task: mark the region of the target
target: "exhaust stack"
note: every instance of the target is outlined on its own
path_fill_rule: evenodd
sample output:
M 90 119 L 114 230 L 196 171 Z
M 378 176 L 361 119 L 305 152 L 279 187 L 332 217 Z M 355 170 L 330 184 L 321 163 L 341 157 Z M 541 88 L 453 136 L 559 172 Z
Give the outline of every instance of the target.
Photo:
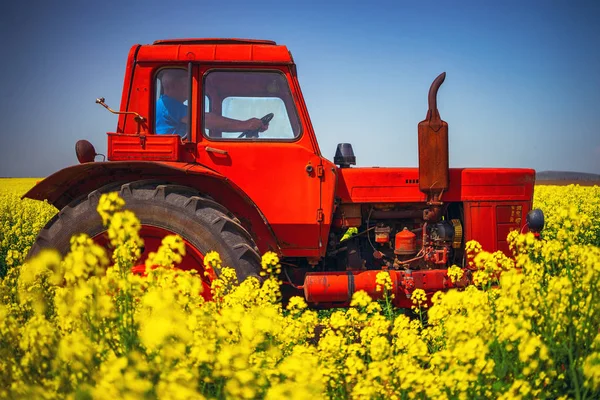
M 449 185 L 449 160 L 448 137 L 448 125 L 445 121 L 441 120 L 437 106 L 437 93 L 446 76 L 446 72 L 442 72 L 433 82 L 430 88 L 428 98 L 429 108 L 425 120 L 421 121 L 418 125 L 419 167 L 419 183 L 420 189 L 427 197 L 427 204 L 433 206 L 428 215 L 424 215 L 426 220 L 436 220 L 439 216 L 435 210 L 442 205 L 441 197 L 444 191 L 448 189 Z

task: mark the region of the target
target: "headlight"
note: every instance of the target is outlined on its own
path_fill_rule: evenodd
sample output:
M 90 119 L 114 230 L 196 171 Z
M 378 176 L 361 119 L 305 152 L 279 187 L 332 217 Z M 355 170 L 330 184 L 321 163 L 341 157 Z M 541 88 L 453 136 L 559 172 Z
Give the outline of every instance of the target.
M 526 217 L 527 226 L 531 232 L 538 233 L 544 228 L 544 215 L 542 209 L 534 209 L 529 211 Z

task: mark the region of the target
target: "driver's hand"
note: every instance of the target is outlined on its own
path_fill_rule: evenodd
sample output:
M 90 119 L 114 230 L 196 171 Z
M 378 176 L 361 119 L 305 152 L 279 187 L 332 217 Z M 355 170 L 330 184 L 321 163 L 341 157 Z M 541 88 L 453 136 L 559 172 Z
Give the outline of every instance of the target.
M 254 131 L 256 130 L 260 132 L 262 132 L 269 128 L 267 123 L 266 125 L 262 123 L 261 119 L 256 118 L 252 118 L 246 121 L 245 120 L 246 126 L 246 130 Z

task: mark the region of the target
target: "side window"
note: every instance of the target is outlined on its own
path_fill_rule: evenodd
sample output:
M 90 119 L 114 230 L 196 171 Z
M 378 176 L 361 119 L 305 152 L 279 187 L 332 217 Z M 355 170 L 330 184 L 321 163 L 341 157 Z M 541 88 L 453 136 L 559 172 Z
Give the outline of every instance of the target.
M 189 84 L 188 73 L 186 69 L 178 68 L 167 68 L 160 70 L 156 76 L 156 86 L 155 123 L 154 128 L 156 134 L 177 134 L 184 137 L 188 134 L 188 106 Z
M 203 121 L 205 135 L 212 139 L 247 140 L 288 140 L 296 138 L 300 135 L 301 126 L 293 98 L 285 75 L 278 71 L 211 71 L 206 74 L 203 87 L 205 98 L 210 98 L 210 107 L 205 106 Z

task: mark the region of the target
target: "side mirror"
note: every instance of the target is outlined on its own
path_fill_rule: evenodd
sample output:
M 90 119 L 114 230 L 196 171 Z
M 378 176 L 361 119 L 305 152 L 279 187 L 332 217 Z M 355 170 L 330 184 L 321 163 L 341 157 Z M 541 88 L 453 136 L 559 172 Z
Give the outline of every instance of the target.
M 75 150 L 77 158 L 79 163 L 83 163 L 94 162 L 97 155 L 100 155 L 104 157 L 104 155 L 96 153 L 96 151 L 94 147 L 89 141 L 85 140 L 80 140 L 76 142 Z
M 334 163 L 341 168 L 347 168 L 351 165 L 356 165 L 356 158 L 353 151 L 352 145 L 349 143 L 341 143 L 337 145 L 336 153 L 334 157 Z
M 76 142 L 75 150 L 79 163 L 84 163 L 93 162 L 95 158 L 96 154 L 95 148 L 89 141 L 85 140 L 80 140 Z

